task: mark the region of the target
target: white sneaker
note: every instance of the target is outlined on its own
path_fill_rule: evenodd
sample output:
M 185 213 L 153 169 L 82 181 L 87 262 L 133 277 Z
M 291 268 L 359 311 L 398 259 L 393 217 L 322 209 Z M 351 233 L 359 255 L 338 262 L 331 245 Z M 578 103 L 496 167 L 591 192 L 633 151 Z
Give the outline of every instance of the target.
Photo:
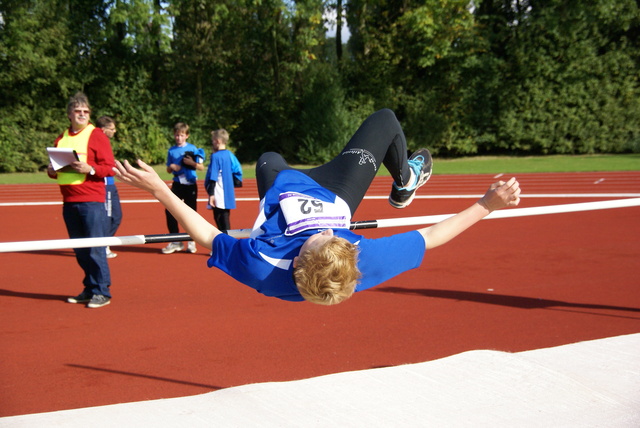
M 196 243 L 192 241 L 188 242 L 188 247 L 187 251 L 190 253 L 196 253 L 197 249 L 196 247 Z
M 165 254 L 171 254 L 177 251 L 182 251 L 184 250 L 184 246 L 182 242 L 170 242 L 166 247 L 162 249 L 162 253 Z
M 109 247 L 106 247 L 106 256 L 108 259 L 117 257 L 117 253 L 112 252 Z

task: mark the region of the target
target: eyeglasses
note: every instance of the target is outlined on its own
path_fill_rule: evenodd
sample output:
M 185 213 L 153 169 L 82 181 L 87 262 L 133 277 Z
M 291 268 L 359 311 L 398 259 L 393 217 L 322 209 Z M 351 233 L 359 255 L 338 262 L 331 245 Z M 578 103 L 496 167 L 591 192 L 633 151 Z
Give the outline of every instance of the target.
M 83 114 L 88 115 L 90 114 L 90 110 L 75 109 L 74 112 L 76 114 Z

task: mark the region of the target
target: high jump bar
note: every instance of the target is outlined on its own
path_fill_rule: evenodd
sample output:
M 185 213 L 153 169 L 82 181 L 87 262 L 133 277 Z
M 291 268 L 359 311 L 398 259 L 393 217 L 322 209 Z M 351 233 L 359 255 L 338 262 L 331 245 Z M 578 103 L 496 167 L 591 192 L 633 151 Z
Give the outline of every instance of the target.
M 103 237 L 30 241 L 8 242 L 0 243 L 0 253 L 33 251 L 111 246 L 135 245 L 187 241 L 192 241 L 191 237 L 185 233 L 176 234 L 136 235 L 117 237 Z M 518 217 L 586 211 L 640 206 L 640 198 L 633 198 L 605 201 L 522 208 L 516 208 L 494 211 L 483 219 L 513 218 Z M 444 215 L 435 215 L 360 221 L 352 222 L 350 226 L 351 230 L 436 224 L 456 214 L 446 214 Z M 225 231 L 228 235 L 238 238 L 248 238 L 252 229 L 236 229 Z

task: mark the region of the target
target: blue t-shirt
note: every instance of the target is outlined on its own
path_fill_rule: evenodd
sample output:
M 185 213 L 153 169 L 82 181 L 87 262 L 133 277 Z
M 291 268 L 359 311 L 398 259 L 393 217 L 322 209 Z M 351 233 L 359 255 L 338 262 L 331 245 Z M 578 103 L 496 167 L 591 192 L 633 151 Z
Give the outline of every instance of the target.
M 273 185 L 267 192 L 261 203 L 261 208 L 259 230 L 261 234 L 249 239 L 237 239 L 225 234 L 219 234 L 213 241 L 213 254 L 208 261 L 208 267 L 217 267 L 235 279 L 265 295 L 289 301 L 304 301 L 293 280 L 293 258 L 299 255 L 300 248 L 308 237 L 324 229 L 309 229 L 291 236 L 284 235 L 288 224 L 280 207 L 280 195 L 289 192 L 296 192 L 327 202 L 335 202 L 336 195 L 322 187 L 306 175 L 295 170 L 287 170 L 279 173 Z M 359 247 L 358 266 L 362 276 L 356 288 L 356 293 L 375 286 L 392 278 L 403 272 L 420 266 L 425 252 L 425 243 L 421 233 L 413 231 L 376 239 L 368 239 L 354 233 L 347 229 L 334 229 L 334 235 L 345 239 Z
M 210 160 L 205 180 L 205 188 L 208 188 L 210 181 L 216 182 L 214 193 L 215 199 L 215 207 L 222 209 L 232 209 L 236 208 L 234 184 L 234 177 L 241 181 L 242 179 L 242 169 L 238 160 L 234 154 L 228 150 L 224 149 L 211 154 Z
M 173 145 L 168 151 L 166 165 L 167 167 L 172 164 L 182 165 L 182 160 L 186 152 L 190 151 L 194 153 L 196 162 L 201 164 L 204 160 L 204 150 L 198 148 L 194 145 L 190 143 L 186 143 L 183 147 Z M 197 179 L 197 175 L 195 170 L 187 168 L 183 166 L 180 171 L 173 171 L 173 181 L 183 184 L 196 184 Z

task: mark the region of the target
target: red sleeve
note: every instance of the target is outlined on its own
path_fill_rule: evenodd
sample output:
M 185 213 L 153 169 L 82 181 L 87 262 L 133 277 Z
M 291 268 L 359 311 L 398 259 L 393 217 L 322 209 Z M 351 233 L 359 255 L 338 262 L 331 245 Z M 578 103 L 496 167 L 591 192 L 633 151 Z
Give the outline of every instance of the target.
M 54 142 L 54 146 L 52 147 L 57 147 L 64 134 L 64 132 L 62 133 L 56 138 Z
M 96 172 L 94 177 L 99 178 L 103 178 L 107 176 L 113 176 L 114 174 L 113 168 L 115 167 L 115 162 L 109 138 L 104 133 L 101 129 L 95 128 L 92 132 L 89 141 L 87 163 L 94 167 Z

